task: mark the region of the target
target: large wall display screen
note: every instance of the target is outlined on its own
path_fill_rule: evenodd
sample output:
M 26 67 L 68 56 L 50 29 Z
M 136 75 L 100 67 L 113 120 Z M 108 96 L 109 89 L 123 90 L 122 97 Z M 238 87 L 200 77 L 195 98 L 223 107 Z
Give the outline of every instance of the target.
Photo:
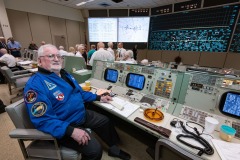
M 148 41 L 149 25 L 150 18 L 148 17 L 129 17 L 127 18 L 119 18 L 118 21 L 118 42 L 146 42 Z
M 92 42 L 117 42 L 117 18 L 88 18 L 88 23 L 89 37 L 89 41 Z
M 154 50 L 171 50 L 194 51 L 222 52 L 227 52 L 233 31 L 236 21 L 239 9 L 239 5 L 232 5 L 230 6 L 225 6 L 205 9 L 178 13 L 156 16 L 151 17 L 150 22 L 150 28 L 148 45 L 149 49 Z

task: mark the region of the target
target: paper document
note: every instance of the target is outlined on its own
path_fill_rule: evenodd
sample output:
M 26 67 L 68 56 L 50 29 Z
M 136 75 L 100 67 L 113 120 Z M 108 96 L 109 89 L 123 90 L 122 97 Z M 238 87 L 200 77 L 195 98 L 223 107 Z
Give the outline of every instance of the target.
M 125 117 L 128 117 L 129 116 L 139 108 L 140 106 L 134 104 L 128 101 L 126 101 L 117 97 L 113 97 L 113 101 L 119 105 L 125 108 L 122 109 L 124 110 L 119 110 L 119 109 L 114 107 L 114 106 L 108 103 L 101 103 L 101 105 L 116 112 L 121 115 Z
M 81 73 L 89 71 L 86 69 L 81 69 L 83 70 L 78 70 L 74 72 L 76 73 Z
M 212 139 L 212 142 L 216 149 L 218 153 L 222 160 L 239 160 L 240 154 L 240 144 L 231 142 L 221 141 L 223 140 Z
M 32 63 L 32 61 L 20 61 L 22 62 L 17 62 L 18 65 L 28 65 Z

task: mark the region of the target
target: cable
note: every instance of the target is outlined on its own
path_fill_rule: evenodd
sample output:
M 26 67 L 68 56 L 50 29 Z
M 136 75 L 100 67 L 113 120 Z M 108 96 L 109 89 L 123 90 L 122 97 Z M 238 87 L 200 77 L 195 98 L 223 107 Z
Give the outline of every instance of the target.
M 188 146 L 196 149 L 199 150 L 198 155 L 200 156 L 204 153 L 208 155 L 210 155 L 214 154 L 214 150 L 210 144 L 203 138 L 200 135 L 198 131 L 197 130 L 197 134 L 194 133 L 187 130 L 185 126 L 184 126 L 182 121 L 179 122 L 182 128 L 188 135 L 180 134 L 176 136 L 177 140 Z M 206 148 L 203 148 L 196 146 L 193 145 L 188 143 L 180 138 L 182 138 L 182 137 L 186 138 L 190 138 L 195 140 L 197 141 L 205 147 Z M 195 131 L 198 129 L 194 129 Z

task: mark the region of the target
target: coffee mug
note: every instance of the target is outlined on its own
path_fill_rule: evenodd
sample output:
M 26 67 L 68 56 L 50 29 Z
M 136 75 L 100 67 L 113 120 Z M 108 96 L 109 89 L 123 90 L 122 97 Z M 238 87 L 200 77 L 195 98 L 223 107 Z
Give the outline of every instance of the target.
M 91 86 L 91 85 L 90 81 L 85 81 L 85 85 L 87 86 Z

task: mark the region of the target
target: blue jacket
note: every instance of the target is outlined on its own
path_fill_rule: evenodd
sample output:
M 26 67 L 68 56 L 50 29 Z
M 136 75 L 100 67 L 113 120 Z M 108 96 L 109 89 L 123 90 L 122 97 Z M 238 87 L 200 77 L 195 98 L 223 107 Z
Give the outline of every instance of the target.
M 67 82 L 54 73 L 53 72 L 49 72 L 41 68 L 38 69 L 44 72 L 38 72 L 31 77 L 27 83 L 24 90 L 24 98 L 30 118 L 33 124 L 37 129 L 50 134 L 55 137 L 59 139 L 63 137 L 66 133 L 67 128 L 71 124 L 79 124 L 83 120 L 85 115 L 85 111 L 84 102 L 94 101 L 97 97 L 97 95 L 90 92 L 86 92 L 82 90 L 82 89 L 74 78 L 74 77 L 69 74 L 65 71 L 61 69 L 61 76 L 66 78 Z

